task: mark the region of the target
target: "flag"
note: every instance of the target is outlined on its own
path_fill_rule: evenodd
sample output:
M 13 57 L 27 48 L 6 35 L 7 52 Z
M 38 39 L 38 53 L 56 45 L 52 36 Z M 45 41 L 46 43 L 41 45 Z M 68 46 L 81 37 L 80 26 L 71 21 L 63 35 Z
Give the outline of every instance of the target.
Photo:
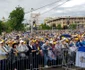
M 83 68 L 85 68 L 85 47 L 80 47 L 76 54 L 76 66 Z

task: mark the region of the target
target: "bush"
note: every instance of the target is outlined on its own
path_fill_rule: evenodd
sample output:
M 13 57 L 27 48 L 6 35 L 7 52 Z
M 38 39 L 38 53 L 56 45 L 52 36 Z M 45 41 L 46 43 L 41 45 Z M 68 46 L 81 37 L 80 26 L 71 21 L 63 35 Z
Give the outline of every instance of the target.
M 69 29 L 76 29 L 77 25 L 78 24 L 73 24 L 75 23 L 69 25 Z
M 62 29 L 61 24 L 58 24 L 57 27 L 57 29 L 60 29 L 58 30 Z

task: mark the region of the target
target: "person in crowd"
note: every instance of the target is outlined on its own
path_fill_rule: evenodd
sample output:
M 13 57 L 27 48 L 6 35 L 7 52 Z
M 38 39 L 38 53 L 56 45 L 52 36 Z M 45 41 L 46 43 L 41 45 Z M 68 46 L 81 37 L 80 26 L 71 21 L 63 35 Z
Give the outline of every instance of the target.
M 29 52 L 29 50 L 26 44 L 25 45 L 25 41 L 21 40 L 20 39 L 20 43 L 17 48 L 17 49 L 20 54 L 20 56 L 21 58 L 26 57 L 26 54 L 25 54 L 28 50 Z
M 20 60 L 19 64 L 24 64 L 20 66 L 22 66 L 22 70 L 23 68 L 25 69 L 27 68 L 24 68 L 24 67 L 26 63 L 26 61 L 28 65 L 33 68 L 37 68 L 38 70 L 38 65 L 41 65 L 37 62 L 41 62 L 39 61 L 43 60 L 44 66 L 47 67 L 49 66 L 49 62 L 51 61 L 51 63 L 54 61 L 56 62 L 57 60 L 57 64 L 62 64 L 63 62 L 63 65 L 67 65 L 70 60 L 72 61 L 75 62 L 75 55 L 77 50 L 78 52 L 78 48 L 83 46 L 84 48 L 85 44 L 85 38 L 84 36 L 85 32 L 82 32 L 82 31 L 78 29 L 78 30 L 71 31 L 69 30 L 62 30 L 53 32 L 47 31 L 49 30 L 44 31 L 34 32 L 32 35 L 29 31 L 29 33 L 25 32 L 27 33 L 17 32 L 16 31 L 9 33 L 5 34 L 5 42 L 1 42 L 0 47 L 1 47 L 0 50 L 0 59 L 1 59 L 0 61 L 1 65 L 0 65 L 2 69 L 3 70 L 3 67 L 1 66 L 4 66 L 4 60 L 10 61 L 9 60 L 9 58 L 12 57 L 13 63 L 12 67 L 14 67 L 11 69 L 17 68 L 16 65 L 17 65 L 15 61 L 16 58 L 18 62 Z M 63 34 L 67 34 L 72 36 L 71 38 L 67 38 L 65 37 L 63 38 L 59 37 Z M 3 35 L 0 35 L 0 39 L 3 39 Z M 69 58 L 70 58 L 72 59 L 69 60 Z M 16 43 L 13 42 L 17 41 L 16 42 Z M 26 43 L 24 42 L 25 40 L 26 42 Z M 13 59 L 14 56 L 15 59 Z M 20 58 L 21 56 L 22 58 L 22 59 Z M 53 65 L 55 65 L 55 64 L 51 64 Z M 3 60 L 2 58 L 3 55 Z M 27 59 L 29 60 L 24 60 Z M 83 33 L 83 37 L 82 35 Z
M 76 48 L 76 43 L 75 42 L 71 40 L 69 43 L 69 50 L 68 55 L 69 53 L 68 59 L 69 57 L 68 61 L 69 59 L 68 65 L 74 65 L 75 64 L 76 52 L 78 48 L 77 46 Z
M 42 48 L 44 56 L 44 66 L 47 67 L 49 66 L 47 64 L 48 60 L 48 55 L 49 45 L 49 41 L 47 40 L 42 46 Z
M 38 47 L 39 49 L 38 44 L 36 47 L 35 43 L 35 40 L 31 40 L 29 43 L 30 56 L 30 64 L 32 64 L 31 68 L 35 68 L 33 69 L 36 70 L 37 69 L 38 70 L 38 60 L 37 61 L 38 57 L 38 53 L 39 55 Z
M 49 42 L 47 39 L 46 42 L 42 45 L 42 49 L 44 56 L 44 66 L 47 67 L 48 67 L 48 63 L 47 65 L 49 59 L 50 60 L 52 61 L 53 59 L 56 60 L 56 58 L 53 52 L 52 51 L 52 47 L 50 47 Z
M 18 56 L 18 52 L 17 48 L 18 44 L 17 43 L 13 43 L 12 46 L 11 51 L 9 53 L 7 61 L 8 66 L 7 70 L 11 69 L 12 70 L 19 68 L 17 66 L 17 61 L 19 60 Z
M 43 54 L 40 44 L 38 40 L 36 40 L 35 43 L 35 48 L 37 51 L 37 60 L 38 64 L 41 64 L 43 60 Z
M 63 55 L 62 60 L 62 65 L 65 65 L 66 67 L 68 60 L 68 46 L 69 48 L 67 41 L 66 43 L 66 39 L 65 38 L 62 42 L 62 51 L 61 51 Z
M 0 70 L 6 70 L 6 62 L 8 52 L 7 54 L 6 48 L 5 50 L 4 48 L 4 42 L 2 41 L 0 41 Z
M 82 42 L 82 46 L 85 46 L 85 37 L 82 37 L 81 44 Z
M 54 49 L 55 54 L 57 58 L 57 64 L 62 64 L 62 55 L 61 50 L 62 52 L 62 46 L 60 42 L 58 40 L 57 42 Z
M 76 45 L 78 48 L 82 46 L 82 45 L 81 41 L 77 38 L 75 38 L 76 40 Z

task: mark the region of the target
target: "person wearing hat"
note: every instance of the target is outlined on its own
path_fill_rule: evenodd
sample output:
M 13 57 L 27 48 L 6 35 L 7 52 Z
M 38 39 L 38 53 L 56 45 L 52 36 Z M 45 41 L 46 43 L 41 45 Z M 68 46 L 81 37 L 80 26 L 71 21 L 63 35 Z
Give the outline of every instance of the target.
M 13 43 L 12 45 L 11 52 L 10 50 L 7 60 L 8 67 L 7 65 L 7 70 L 13 70 L 19 67 L 17 67 L 18 56 L 18 52 L 17 48 L 18 44 L 17 43 Z
M 26 57 L 25 52 L 27 52 L 29 50 L 26 44 L 25 45 L 25 41 L 21 40 L 20 39 L 20 43 L 18 47 L 17 48 L 18 52 L 19 52 L 21 57 Z
M 4 47 L 3 43 L 4 45 L 3 41 L 0 41 L 0 70 L 5 70 L 5 67 L 6 63 L 5 65 L 7 57 L 6 55 L 8 54 L 4 48 L 2 47 Z
M 37 40 L 36 43 L 32 40 L 30 40 L 29 45 L 29 54 L 30 54 L 29 58 L 32 58 L 30 60 L 31 62 L 29 63 L 31 63 L 33 68 L 38 68 L 38 51 L 39 53 L 38 45 L 39 47 Z
M 69 47 L 68 49 L 69 46 L 67 42 L 65 40 L 67 39 L 64 39 L 61 44 L 62 45 L 61 52 L 63 57 L 62 61 L 63 65 L 66 65 L 68 61 L 68 51 Z

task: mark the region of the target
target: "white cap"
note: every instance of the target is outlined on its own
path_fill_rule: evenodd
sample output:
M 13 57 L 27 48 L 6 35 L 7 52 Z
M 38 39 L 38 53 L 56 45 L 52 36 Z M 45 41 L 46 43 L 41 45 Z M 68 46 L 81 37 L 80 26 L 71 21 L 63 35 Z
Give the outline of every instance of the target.
M 51 44 L 53 44 L 53 41 L 50 41 Z
M 66 38 L 63 38 L 61 41 L 61 42 L 66 40 Z
M 20 40 L 20 43 L 25 42 L 22 40 Z

